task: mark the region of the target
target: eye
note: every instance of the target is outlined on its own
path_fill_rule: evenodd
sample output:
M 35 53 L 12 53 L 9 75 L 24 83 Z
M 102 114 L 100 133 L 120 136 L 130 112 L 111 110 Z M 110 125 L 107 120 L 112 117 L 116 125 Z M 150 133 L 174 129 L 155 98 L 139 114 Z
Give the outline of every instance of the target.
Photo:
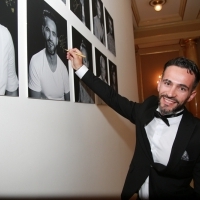
M 45 29 L 48 33 L 50 31 L 48 27 L 45 28 Z
M 56 37 L 56 33 L 54 32 L 53 31 L 53 36 Z
M 168 86 L 171 85 L 171 82 L 167 81 L 163 81 L 164 85 Z
M 180 90 L 184 92 L 188 90 L 184 87 L 180 87 Z

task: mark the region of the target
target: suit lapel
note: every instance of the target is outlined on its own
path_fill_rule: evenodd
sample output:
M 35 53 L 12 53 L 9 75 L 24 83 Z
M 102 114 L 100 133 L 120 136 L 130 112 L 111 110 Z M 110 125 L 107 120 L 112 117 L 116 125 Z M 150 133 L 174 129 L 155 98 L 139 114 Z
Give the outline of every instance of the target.
M 138 132 L 142 133 L 138 136 L 138 141 L 139 141 L 146 155 L 149 159 L 151 163 L 152 166 L 154 162 L 153 161 L 153 157 L 151 151 L 151 149 L 149 141 L 147 137 L 147 134 L 145 130 L 145 126 L 154 118 L 154 111 L 156 110 L 157 106 L 157 105 L 149 109 L 144 112 L 141 117 L 141 121 L 142 123 L 140 125 L 140 131 Z
M 173 169 L 173 168 L 180 160 L 189 142 L 190 138 L 192 134 L 196 124 L 191 116 L 191 113 L 190 113 L 185 109 L 183 116 L 178 129 L 176 137 L 174 143 L 172 147 L 170 158 L 167 167 L 167 169 Z

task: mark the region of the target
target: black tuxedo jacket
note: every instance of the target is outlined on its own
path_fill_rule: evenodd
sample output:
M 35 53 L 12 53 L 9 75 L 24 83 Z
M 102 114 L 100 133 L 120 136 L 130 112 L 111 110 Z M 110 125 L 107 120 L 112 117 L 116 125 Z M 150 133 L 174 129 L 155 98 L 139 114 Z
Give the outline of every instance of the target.
M 154 117 L 153 113 L 158 106 L 158 98 L 155 96 L 151 96 L 142 103 L 138 103 L 130 101 L 126 98 L 121 96 L 113 89 L 98 78 L 89 70 L 83 77 L 82 80 L 99 96 L 111 107 L 117 112 L 129 120 L 136 125 L 136 143 L 135 152 L 130 165 L 121 196 L 121 199 L 126 200 L 130 199 L 132 195 L 138 191 L 148 176 L 149 176 L 149 199 L 165 199 L 169 200 L 178 199 L 182 200 L 185 199 L 189 200 L 194 199 L 200 199 L 200 120 L 194 116 L 185 109 L 177 133 L 174 143 L 172 147 L 171 154 L 167 166 L 158 163 L 154 163 L 149 143 L 146 132 L 144 128 Z M 194 188 L 189 187 L 192 179 L 194 180 Z

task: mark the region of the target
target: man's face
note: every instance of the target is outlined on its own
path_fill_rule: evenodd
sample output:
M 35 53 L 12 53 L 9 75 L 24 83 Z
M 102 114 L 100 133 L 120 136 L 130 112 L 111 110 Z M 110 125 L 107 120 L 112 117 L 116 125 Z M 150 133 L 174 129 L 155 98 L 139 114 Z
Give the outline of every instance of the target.
M 163 76 L 161 80 L 160 80 L 158 84 L 159 100 L 159 107 L 162 114 L 171 114 L 178 111 L 182 109 L 186 103 L 190 101 L 195 97 L 196 93 L 196 91 L 192 89 L 193 84 L 195 79 L 195 75 L 194 74 L 190 74 L 187 69 L 182 68 L 175 66 L 169 66 L 165 71 Z
M 89 68 L 89 64 L 88 55 L 86 49 L 82 47 L 81 50 L 82 54 L 86 56 L 87 57 L 83 57 L 83 64 L 88 68 Z
M 101 18 L 101 8 L 99 0 L 97 0 L 97 5 L 96 3 L 97 7 L 97 14 L 98 18 Z
M 101 73 L 102 78 L 105 79 L 106 77 L 106 72 L 105 61 L 103 57 L 102 58 L 100 61 L 100 65 Z
M 45 40 L 47 53 L 52 54 L 50 55 L 54 55 L 56 52 L 56 48 L 58 44 L 57 31 L 56 25 L 55 22 L 48 17 L 45 17 L 45 25 L 42 26 L 42 29 Z
M 109 23 L 109 31 L 112 35 L 113 31 L 113 28 L 111 19 L 110 18 L 108 19 Z
M 116 75 L 114 71 L 113 70 L 112 76 L 113 82 L 115 85 L 116 81 Z

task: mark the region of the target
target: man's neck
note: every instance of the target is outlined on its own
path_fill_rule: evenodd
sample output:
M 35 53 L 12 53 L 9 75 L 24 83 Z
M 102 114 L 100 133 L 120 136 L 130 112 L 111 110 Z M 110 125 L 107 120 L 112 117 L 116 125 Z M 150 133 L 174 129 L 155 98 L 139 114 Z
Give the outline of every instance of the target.
M 57 54 L 55 53 L 54 55 L 48 54 L 46 50 L 45 51 L 45 52 L 49 66 L 52 72 L 55 72 L 57 67 Z

